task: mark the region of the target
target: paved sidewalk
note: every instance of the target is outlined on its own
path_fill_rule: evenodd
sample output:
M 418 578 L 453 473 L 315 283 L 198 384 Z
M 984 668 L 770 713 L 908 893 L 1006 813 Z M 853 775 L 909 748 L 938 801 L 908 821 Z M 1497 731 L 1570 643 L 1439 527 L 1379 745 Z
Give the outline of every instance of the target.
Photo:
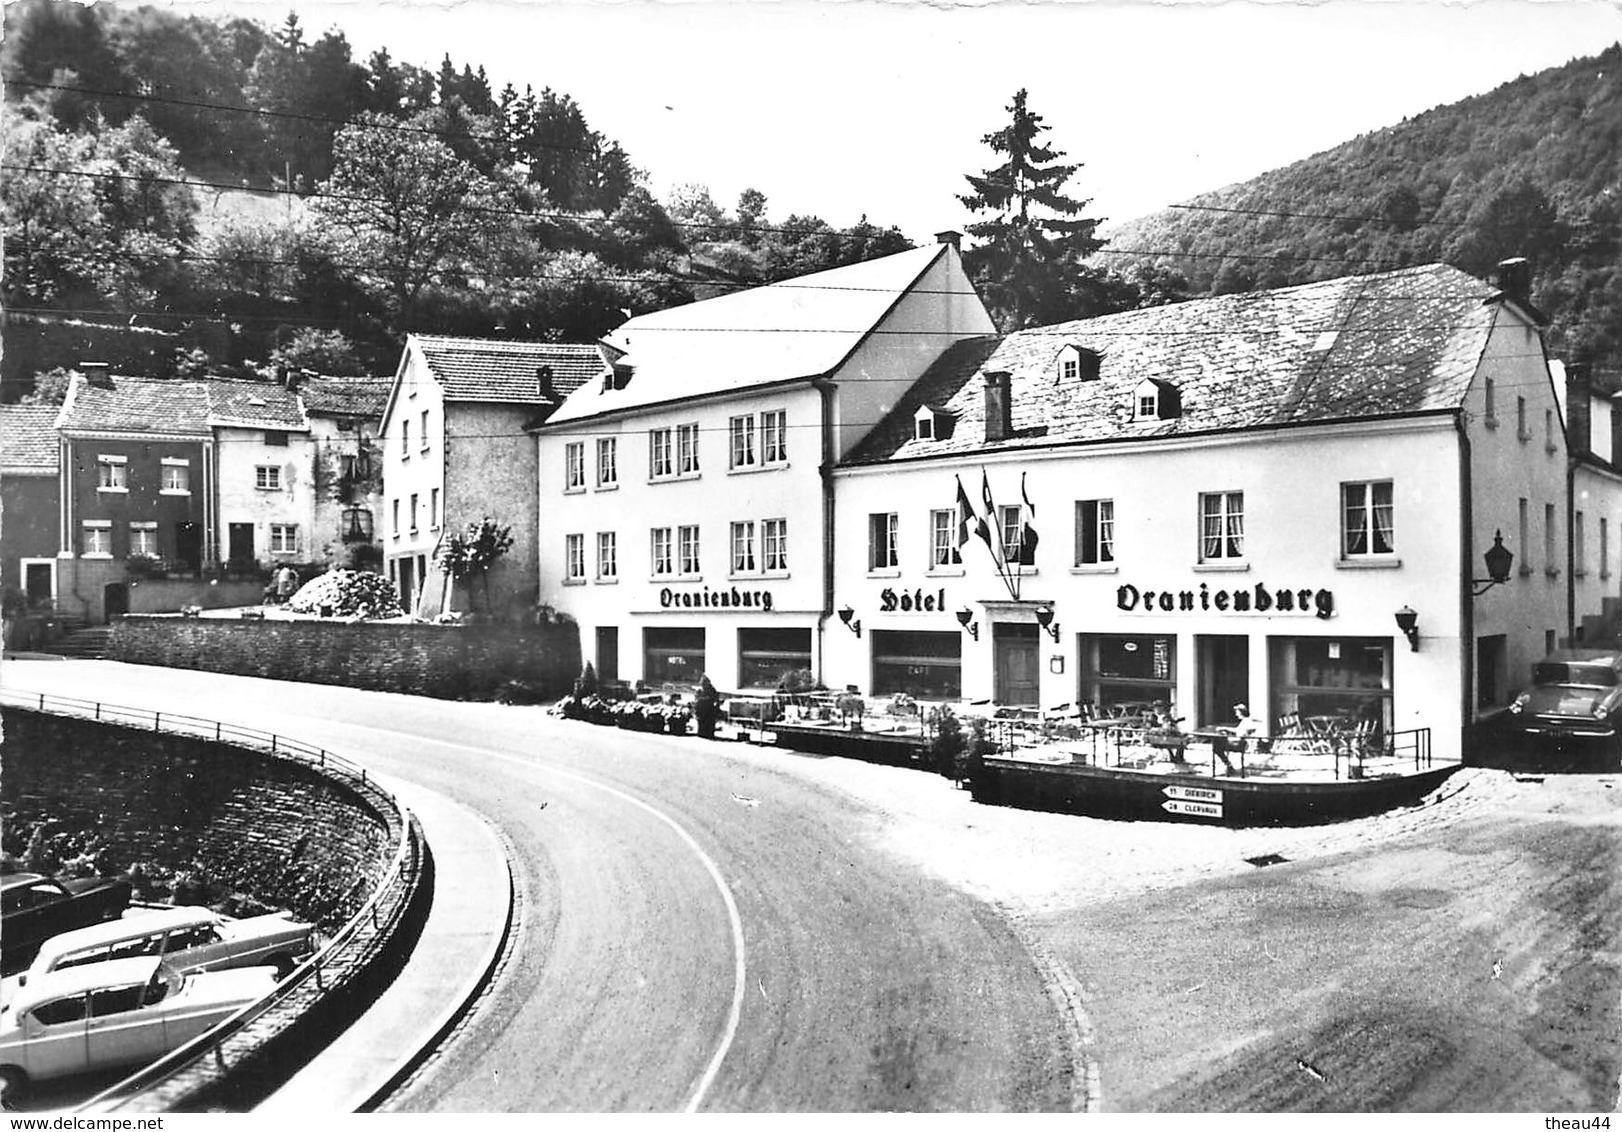
M 436 882 L 429 918 L 403 970 L 376 1003 L 334 1042 L 254 1111 L 264 1113 L 355 1112 L 386 1087 L 423 1051 L 439 1040 L 485 983 L 498 958 L 506 935 L 514 895 L 505 849 L 491 828 L 471 811 L 431 791 L 389 777 L 378 780 L 416 814 L 433 856 Z

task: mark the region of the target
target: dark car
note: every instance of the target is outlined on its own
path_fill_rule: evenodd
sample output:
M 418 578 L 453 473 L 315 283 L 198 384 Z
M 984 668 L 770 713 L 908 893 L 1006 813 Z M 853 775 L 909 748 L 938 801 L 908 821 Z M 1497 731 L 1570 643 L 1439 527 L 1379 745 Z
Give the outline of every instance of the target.
M 1521 693 L 1509 707 L 1509 726 L 1524 736 L 1552 744 L 1584 742 L 1615 746 L 1622 736 L 1622 652 L 1603 650 L 1569 650 L 1555 653 L 1533 666 L 1533 686 Z
M 8 970 L 32 957 L 43 942 L 65 931 L 119 918 L 127 908 L 131 895 L 130 882 L 114 878 L 88 878 L 61 880 L 35 873 L 15 872 L 0 877 L 0 960 Z

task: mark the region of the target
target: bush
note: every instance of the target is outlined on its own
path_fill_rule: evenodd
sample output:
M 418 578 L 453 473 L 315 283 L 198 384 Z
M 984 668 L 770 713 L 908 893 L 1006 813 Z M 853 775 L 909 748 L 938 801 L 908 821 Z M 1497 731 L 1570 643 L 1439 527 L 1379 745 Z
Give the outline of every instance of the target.
M 397 617 L 403 614 L 393 585 L 379 574 L 347 570 L 334 570 L 321 575 L 301 587 L 286 603 L 286 607 L 295 612 L 320 614 L 324 616 L 357 617 L 364 619 L 379 619 Z

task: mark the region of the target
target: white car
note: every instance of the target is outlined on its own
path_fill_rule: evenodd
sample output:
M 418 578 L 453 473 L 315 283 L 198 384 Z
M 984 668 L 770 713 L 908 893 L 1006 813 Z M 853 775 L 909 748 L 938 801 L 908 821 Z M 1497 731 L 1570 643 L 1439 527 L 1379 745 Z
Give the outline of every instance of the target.
M 0 1083 L 11 1096 L 30 1081 L 148 1063 L 188 1042 L 275 989 L 276 977 L 269 967 L 183 975 L 154 956 L 107 961 L 60 970 L 34 979 L 0 1013 Z
M 48 972 L 93 963 L 142 956 L 159 956 L 180 973 L 266 965 L 276 969 L 278 976 L 285 975 L 310 950 L 312 926 L 281 912 L 236 920 L 202 907 L 173 907 L 64 932 L 46 941 L 18 983 L 22 987 Z

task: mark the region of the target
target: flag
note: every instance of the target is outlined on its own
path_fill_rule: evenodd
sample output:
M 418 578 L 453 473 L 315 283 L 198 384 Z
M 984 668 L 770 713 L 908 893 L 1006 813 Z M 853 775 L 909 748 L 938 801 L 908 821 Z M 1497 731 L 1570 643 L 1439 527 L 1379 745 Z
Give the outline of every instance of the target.
M 971 536 L 971 525 L 975 517 L 972 505 L 961 482 L 961 478 L 957 476 L 957 529 L 956 546 L 960 553 L 962 548 L 968 542 Z
M 985 542 L 999 572 L 1004 572 L 1006 568 L 1006 557 L 1000 525 L 998 520 L 996 507 L 992 497 L 987 474 L 983 468 L 982 495 L 985 506 L 985 514 L 979 517 L 976 528 L 976 534 Z
M 1031 502 L 1026 488 L 1025 473 L 1021 474 L 1021 494 L 1024 507 L 1019 543 L 1018 561 L 1020 566 L 1035 566 L 1035 554 L 1039 538 L 1033 522 L 1035 507 Z

